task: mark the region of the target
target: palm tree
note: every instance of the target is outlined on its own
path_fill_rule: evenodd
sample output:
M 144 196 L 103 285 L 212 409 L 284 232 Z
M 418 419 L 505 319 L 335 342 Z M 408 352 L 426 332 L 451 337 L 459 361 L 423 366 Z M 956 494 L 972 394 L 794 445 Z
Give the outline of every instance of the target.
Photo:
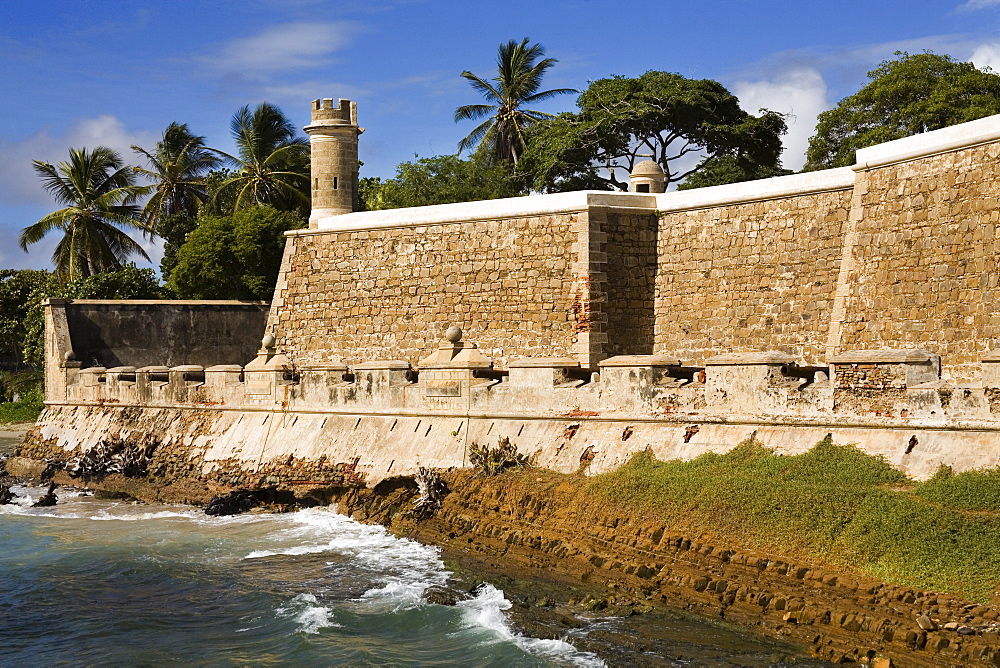
M 238 157 L 217 150 L 232 166 L 234 173 L 217 191 L 216 197 L 229 195 L 234 203 L 234 210 L 258 205 L 269 204 L 280 210 L 294 210 L 307 211 L 310 204 L 308 150 L 308 139 L 295 136 L 296 128 L 277 107 L 264 102 L 251 111 L 248 105 L 238 110 L 231 120 L 231 133 L 237 146 Z
M 558 61 L 552 58 L 541 59 L 545 51 L 540 44 L 529 45 L 526 37 L 519 43 L 513 40 L 499 46 L 497 59 L 498 76 L 489 82 L 468 71 L 463 71 L 461 75 L 492 104 L 465 105 L 455 110 L 454 121 L 474 120 L 490 116 L 459 143 L 460 152 L 478 145 L 480 150 L 486 149 L 496 160 L 517 162 L 524 149 L 524 130 L 537 121 L 552 117 L 552 114 L 520 108 L 524 105 L 546 100 L 557 95 L 579 92 L 573 89 L 556 89 L 538 92 L 543 74 Z
M 148 234 L 151 230 L 140 220 L 140 208 L 135 202 L 150 191 L 149 187 L 136 185 L 134 168 L 125 166 L 120 155 L 109 147 L 99 146 L 91 151 L 85 149 L 70 149 L 70 161 L 54 165 L 36 160 L 33 164 L 35 170 L 43 180 L 44 188 L 53 195 L 56 201 L 67 206 L 46 216 L 23 229 L 18 240 L 22 250 L 39 241 L 51 231 L 58 230 L 63 234 L 52 255 L 56 272 L 72 279 L 120 269 L 132 253 L 150 259 L 142 247 L 121 228 L 132 229 Z
M 136 167 L 135 171 L 154 181 L 155 187 L 143 210 L 143 217 L 147 226 L 155 230 L 158 222 L 164 217 L 179 214 L 195 217 L 201 203 L 207 200 L 208 196 L 204 180 L 209 170 L 219 162 L 219 158 L 204 145 L 204 137 L 192 135 L 185 124 L 172 122 L 165 130 L 153 153 L 133 144 L 133 150 L 146 158 L 152 169 Z

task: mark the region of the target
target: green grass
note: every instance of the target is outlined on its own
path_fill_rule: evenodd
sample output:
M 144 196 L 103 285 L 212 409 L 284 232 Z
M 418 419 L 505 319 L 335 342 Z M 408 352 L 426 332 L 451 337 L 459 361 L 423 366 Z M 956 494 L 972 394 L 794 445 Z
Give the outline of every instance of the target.
M 15 402 L 0 402 L 0 423 L 25 422 L 32 422 L 36 421 L 43 408 L 43 393 L 38 390 L 29 390 L 22 394 L 19 400 Z
M 44 380 L 42 371 L 29 369 L 21 371 L 6 371 L 0 372 L 0 423 L 23 422 L 34 422 L 43 408 L 43 384 Z M 17 401 L 11 400 L 17 396 Z
M 944 468 L 931 480 L 918 484 L 888 464 L 884 459 L 867 455 L 849 445 L 837 445 L 827 439 L 798 456 L 779 456 L 753 439 L 724 454 L 707 454 L 689 462 L 659 461 L 647 453 L 640 453 L 617 471 L 593 477 L 588 483 L 588 492 L 643 509 L 647 515 L 689 532 L 704 532 L 743 547 L 821 561 L 888 581 L 938 591 L 950 591 L 979 600 L 989 600 L 1000 579 L 1000 472 L 993 470 L 952 475 Z

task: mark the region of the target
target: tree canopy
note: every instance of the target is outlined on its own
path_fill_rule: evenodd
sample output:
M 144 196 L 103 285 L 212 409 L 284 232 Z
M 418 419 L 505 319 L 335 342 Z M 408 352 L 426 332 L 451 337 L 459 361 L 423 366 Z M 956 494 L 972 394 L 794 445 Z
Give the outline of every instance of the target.
M 488 81 L 468 71 L 460 73 L 490 104 L 464 105 L 455 110 L 454 121 L 486 119 L 459 143 L 459 151 L 472 150 L 475 146 L 497 161 L 517 163 L 525 145 L 524 133 L 527 128 L 538 121 L 553 116 L 548 113 L 526 109 L 521 106 L 546 100 L 558 95 L 578 92 L 572 89 L 554 89 L 540 92 L 542 76 L 558 61 L 553 58 L 544 58 L 544 48 L 538 44 L 529 45 L 528 37 L 519 42 L 512 40 L 499 46 L 497 60 L 498 76 Z
M 188 234 L 186 240 L 177 252 L 176 263 L 169 277 L 168 285 L 182 299 L 229 299 L 270 300 L 276 282 L 285 241 L 284 231 L 303 227 L 303 221 L 296 213 L 279 211 L 267 205 L 235 211 L 231 216 L 207 216 L 199 219 L 197 227 Z
M 856 93 L 840 101 L 836 107 L 819 115 L 815 136 L 810 140 L 805 171 L 853 165 L 857 149 L 977 119 L 1000 112 L 1000 76 L 987 69 L 979 70 L 972 63 L 955 61 L 949 56 L 927 52 L 919 54 L 896 52 L 896 59 L 885 61 L 868 73 L 869 83 Z
M 536 124 L 528 135 L 528 147 L 519 168 L 532 177 L 534 190 L 557 191 L 584 189 L 628 189 L 628 174 L 639 161 L 648 158 L 657 162 L 665 172 L 668 184 L 680 181 L 728 156 L 729 170 L 718 170 L 716 178 L 741 180 L 781 172 L 779 159 L 782 148 L 781 137 L 787 129 L 783 115 L 763 109 L 758 117 L 741 110 L 737 98 L 717 81 L 689 79 L 674 73 L 650 71 L 635 79 L 618 76 L 594 81 L 578 98 L 578 113 L 564 113 Z
M 225 182 L 217 189 L 216 197 L 228 198 L 233 204 L 233 210 L 263 205 L 270 205 L 280 210 L 295 210 L 307 217 L 312 195 L 309 188 L 309 144 L 307 139 L 296 136 L 296 127 L 278 107 L 264 102 L 252 110 L 247 106 L 241 107 L 231 119 L 230 130 L 237 147 L 237 155 L 232 155 L 216 150 L 229 164 L 232 170 Z
M 192 135 L 186 124 L 172 122 L 165 130 L 162 137 L 152 152 L 135 145 L 131 148 L 147 160 L 150 168 L 134 167 L 135 171 L 153 181 L 153 193 L 143 208 L 143 217 L 147 226 L 155 230 L 162 217 L 181 215 L 195 216 L 202 202 L 207 200 L 208 194 L 204 181 L 206 174 L 220 161 L 213 151 L 205 146 L 204 137 Z
M 507 165 L 503 163 L 491 163 L 479 158 L 464 160 L 455 154 L 418 159 L 398 165 L 395 178 L 384 180 L 369 177 L 361 180 L 360 186 L 362 205 L 367 210 L 387 209 L 511 197 L 525 194 L 527 189 L 524 184 L 512 175 Z
M 67 205 L 22 230 L 19 239 L 21 249 L 27 251 L 27 247 L 42 240 L 50 232 L 57 231 L 63 234 L 52 255 L 56 272 L 72 279 L 121 269 L 131 254 L 149 259 L 141 245 L 129 236 L 125 229 L 149 233 L 149 229 L 140 219 L 140 209 L 136 201 L 150 189 L 136 184 L 134 168 L 125 166 L 120 155 L 109 147 L 99 146 L 91 151 L 85 149 L 70 149 L 70 160 L 56 165 L 34 160 L 34 169 L 42 179 L 44 187 L 58 203 Z
M 0 355 L 12 359 L 17 363 L 24 363 L 23 345 L 26 332 L 26 317 L 29 309 L 35 301 L 40 301 L 42 296 L 53 283 L 53 277 L 50 272 L 41 270 L 6 270 L 0 270 Z

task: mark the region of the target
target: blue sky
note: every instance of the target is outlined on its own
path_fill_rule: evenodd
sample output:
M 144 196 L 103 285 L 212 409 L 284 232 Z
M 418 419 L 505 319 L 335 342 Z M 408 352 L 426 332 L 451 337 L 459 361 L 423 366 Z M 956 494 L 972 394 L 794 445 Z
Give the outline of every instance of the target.
M 465 68 L 485 77 L 493 74 L 497 44 L 527 36 L 560 61 L 545 80 L 546 87 L 585 88 L 588 81 L 616 74 L 632 76 L 654 69 L 719 80 L 737 94 L 749 112 L 764 107 L 792 115 L 783 159 L 787 167 L 800 168 L 816 115 L 866 83 L 865 73 L 898 50 L 917 52 L 927 49 L 1000 70 L 1000 0 L 754 0 L 722 0 L 635 2 L 628 0 L 447 1 L 443 0 L 160 0 L 5 0 L 0 11 L 0 250 L 0 268 L 47 267 L 54 239 L 43 241 L 26 254 L 15 246 L 19 230 L 55 209 L 31 168 L 31 160 L 63 161 L 70 147 L 110 145 L 132 160 L 131 143 L 150 148 L 170 121 L 184 122 L 216 148 L 231 150 L 228 121 L 238 107 L 267 100 L 280 106 L 300 127 L 308 122 L 310 100 L 320 97 L 348 98 L 358 101 L 363 175 L 390 177 L 399 161 L 451 152 L 472 126 L 452 122 L 454 107 L 480 101 L 459 73 Z M 574 109 L 574 96 L 562 96 L 539 108 L 553 112 Z M 150 241 L 149 252 L 158 260 L 158 245 Z

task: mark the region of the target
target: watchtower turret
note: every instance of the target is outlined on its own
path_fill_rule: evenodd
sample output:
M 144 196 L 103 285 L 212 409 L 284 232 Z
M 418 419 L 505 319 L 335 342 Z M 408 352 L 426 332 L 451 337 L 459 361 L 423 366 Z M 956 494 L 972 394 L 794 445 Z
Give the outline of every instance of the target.
M 311 123 L 303 129 L 310 136 L 311 152 L 312 205 L 309 223 L 310 228 L 316 228 L 320 218 L 348 213 L 358 209 L 358 137 L 364 130 L 357 125 L 356 103 L 342 98 L 335 108 L 332 97 L 312 101 Z

